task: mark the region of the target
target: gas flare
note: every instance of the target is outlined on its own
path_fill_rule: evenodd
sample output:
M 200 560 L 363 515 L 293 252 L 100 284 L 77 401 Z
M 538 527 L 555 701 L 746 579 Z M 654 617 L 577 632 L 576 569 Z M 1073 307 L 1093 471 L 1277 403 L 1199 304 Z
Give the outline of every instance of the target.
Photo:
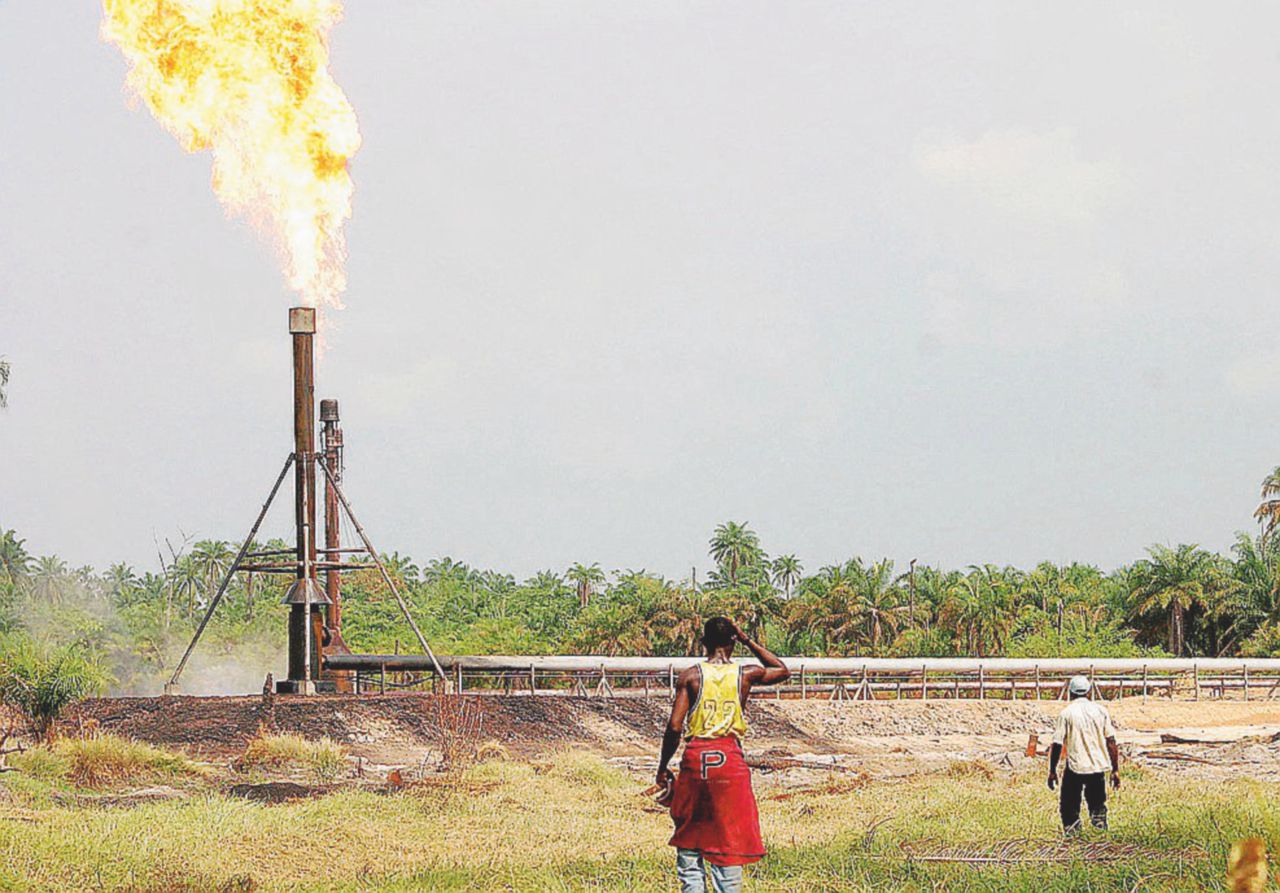
M 188 152 L 212 151 L 212 188 L 231 216 L 243 216 L 271 238 L 281 251 L 287 282 L 307 304 L 339 308 L 346 283 L 344 222 L 350 217 L 353 188 L 347 165 L 361 141 L 354 109 L 328 71 L 328 31 L 342 17 L 342 0 L 104 0 L 103 39 L 121 49 L 129 66 L 127 86 Z

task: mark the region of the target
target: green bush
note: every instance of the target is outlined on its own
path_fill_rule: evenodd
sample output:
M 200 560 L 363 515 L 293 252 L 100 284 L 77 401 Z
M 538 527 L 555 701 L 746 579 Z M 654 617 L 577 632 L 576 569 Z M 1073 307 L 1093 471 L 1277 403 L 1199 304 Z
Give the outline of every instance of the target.
M 25 634 L 11 634 L 0 639 L 0 702 L 18 711 L 24 717 L 34 737 L 48 740 L 57 719 L 68 706 L 84 697 L 104 691 L 109 680 L 101 666 L 86 656 L 75 646 L 56 647 L 37 641 Z

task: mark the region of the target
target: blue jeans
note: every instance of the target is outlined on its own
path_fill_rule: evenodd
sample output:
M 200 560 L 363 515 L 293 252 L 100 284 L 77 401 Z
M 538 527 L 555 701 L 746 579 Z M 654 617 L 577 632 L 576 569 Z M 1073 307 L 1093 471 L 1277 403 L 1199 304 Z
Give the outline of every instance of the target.
M 706 893 L 704 862 L 701 852 L 690 849 L 677 849 L 677 875 L 681 884 L 681 893 Z M 720 866 L 705 862 L 705 867 L 710 873 L 714 893 L 741 893 L 743 880 L 743 866 Z

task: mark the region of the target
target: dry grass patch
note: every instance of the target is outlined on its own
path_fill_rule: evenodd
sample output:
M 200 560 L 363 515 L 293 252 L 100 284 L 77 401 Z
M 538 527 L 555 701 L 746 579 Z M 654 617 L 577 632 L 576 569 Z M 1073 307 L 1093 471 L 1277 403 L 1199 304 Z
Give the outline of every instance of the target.
M 673 889 L 669 817 L 646 812 L 650 802 L 638 795 L 650 778 L 620 770 L 589 754 L 563 750 L 535 763 L 491 760 L 447 777 L 455 788 L 392 796 L 354 789 L 270 807 L 214 796 L 141 805 L 124 811 L 61 807 L 32 814 L 32 821 L 0 822 L 0 890 L 103 890 L 157 893 L 162 890 L 254 890 L 260 893 L 398 893 L 505 890 L 514 893 L 643 893 Z M 1024 773 L 930 774 L 869 781 L 844 776 L 790 799 L 761 799 L 761 818 L 770 857 L 748 871 L 753 893 L 1078 893 L 1221 893 L 1228 849 L 1235 840 L 1256 834 L 1275 850 L 1280 839 L 1280 811 L 1273 807 L 1275 786 L 1241 780 L 1207 781 L 1158 775 L 1126 785 L 1113 799 L 1111 835 L 1087 831 L 1073 852 L 1113 854 L 1107 862 L 1078 859 L 1029 862 L 1007 842 L 1063 848 L 1055 800 L 1038 769 Z M 953 857 L 989 859 L 993 853 L 1011 864 L 955 864 Z M 921 854 L 919 843 L 943 840 L 952 852 Z M 315 841 L 325 840 L 327 858 L 315 859 Z M 1187 858 L 1194 846 L 1211 858 Z M 909 857 L 946 855 L 952 862 Z
M 48 781 L 65 781 L 79 787 L 102 788 L 132 784 L 206 779 L 210 772 L 184 755 L 114 735 L 97 735 L 83 738 L 61 738 L 51 745 L 32 748 L 11 758 L 12 766 L 28 775 Z
M 971 778 L 990 781 L 995 778 L 995 770 L 991 765 L 983 761 L 976 760 L 962 760 L 950 762 L 944 771 L 947 776 L 956 779 L 964 779 Z
M 341 777 L 347 770 L 346 750 L 330 738 L 311 740 L 295 734 L 270 734 L 261 731 L 248 742 L 244 754 L 235 762 L 235 768 L 240 771 L 259 769 L 279 771 L 304 770 L 312 774 L 320 782 L 329 783 Z

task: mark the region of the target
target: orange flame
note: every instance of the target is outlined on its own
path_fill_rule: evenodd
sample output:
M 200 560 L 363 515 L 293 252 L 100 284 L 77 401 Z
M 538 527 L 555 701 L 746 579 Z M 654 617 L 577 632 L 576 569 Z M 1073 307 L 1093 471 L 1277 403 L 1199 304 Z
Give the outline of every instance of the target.
M 339 308 L 346 283 L 344 222 L 350 217 L 353 186 L 347 164 L 361 142 L 354 110 L 328 71 L 327 32 L 342 16 L 341 0 L 104 0 L 103 39 L 121 49 L 129 66 L 127 86 L 188 152 L 212 150 L 212 189 L 232 216 L 243 216 L 270 236 L 280 248 L 289 285 L 309 304 Z

